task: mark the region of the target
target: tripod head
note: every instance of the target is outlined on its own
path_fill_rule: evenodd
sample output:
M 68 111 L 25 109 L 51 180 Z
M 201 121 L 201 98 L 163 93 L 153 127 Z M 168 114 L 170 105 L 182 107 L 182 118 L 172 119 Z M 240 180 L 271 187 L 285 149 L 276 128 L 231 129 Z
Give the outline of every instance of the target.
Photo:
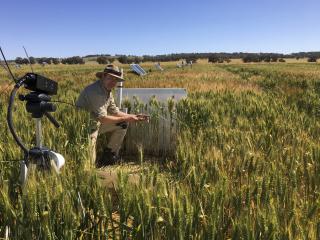
M 56 128 L 60 127 L 59 123 L 58 123 L 50 113 L 50 112 L 54 112 L 56 111 L 56 107 L 54 104 L 50 103 L 51 98 L 50 96 L 43 93 L 37 92 L 32 92 L 26 95 L 19 95 L 19 100 L 24 101 L 26 101 L 26 109 L 28 113 L 31 113 L 33 119 L 34 118 L 42 118 L 44 114 Z

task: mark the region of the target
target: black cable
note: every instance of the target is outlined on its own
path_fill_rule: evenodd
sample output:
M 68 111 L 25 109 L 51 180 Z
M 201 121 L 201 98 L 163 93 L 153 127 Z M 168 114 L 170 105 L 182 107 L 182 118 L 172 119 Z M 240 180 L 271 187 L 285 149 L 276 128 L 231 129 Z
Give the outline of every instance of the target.
M 9 103 L 7 114 L 7 120 L 10 132 L 11 132 L 15 140 L 21 149 L 24 151 L 25 155 L 27 155 L 29 151 L 25 146 L 22 141 L 17 135 L 15 131 L 13 126 L 12 113 L 14 101 L 16 94 L 21 85 L 23 84 L 24 80 L 24 78 L 17 83 L 11 93 Z
M 0 51 L 3 58 L 7 67 L 10 74 L 14 81 L 17 83 L 17 81 L 12 72 L 8 64 L 4 54 L 0 46 Z

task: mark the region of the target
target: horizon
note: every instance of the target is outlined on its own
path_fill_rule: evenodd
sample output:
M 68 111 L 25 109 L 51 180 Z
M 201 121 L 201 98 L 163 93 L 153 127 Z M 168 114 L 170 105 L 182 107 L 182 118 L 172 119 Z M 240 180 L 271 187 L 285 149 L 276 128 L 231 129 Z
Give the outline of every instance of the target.
M 174 2 L 166 1 L 159 2 L 142 0 L 138 2 L 124 1 L 115 1 L 103 2 L 98 0 L 89 2 L 57 1 L 44 3 L 33 0 L 26 2 L 16 0 L 4 2 L 2 15 L 5 23 L 0 40 L 0 44 L 9 60 L 25 56 L 22 46 L 26 47 L 30 56 L 37 57 L 53 57 L 62 58 L 76 56 L 96 55 L 100 53 L 114 55 L 164 55 L 178 53 L 232 53 L 236 52 L 251 53 L 272 53 L 287 54 L 319 51 L 320 33 L 313 28 L 320 22 L 317 11 L 320 7 L 320 2 L 313 0 L 306 2 L 295 0 L 291 1 L 287 0 L 278 1 L 274 0 L 256 2 L 252 0 L 223 2 L 203 0 L 198 2 L 178 0 Z
M 60 59 L 78 56 L 82 58 L 87 58 L 101 56 L 119 57 L 120 56 L 135 57 L 135 56 L 139 57 L 148 56 L 153 56 L 151 57 L 167 55 L 179 54 L 183 55 L 184 54 L 241 54 L 277 54 L 281 55 L 288 56 L 295 54 L 308 53 L 320 53 L 320 49 L 319 51 L 298 52 L 287 53 L 273 52 L 192 52 L 186 53 L 188 52 L 174 53 L 163 54 L 151 55 L 147 54 L 143 55 L 132 55 L 118 54 L 112 55 L 107 53 L 97 54 L 88 54 L 83 56 L 79 55 L 61 57 L 43 56 L 34 56 L 29 54 L 31 53 L 28 53 L 29 57 L 40 58 L 56 58 Z M 13 59 L 8 59 L 5 52 L 4 53 L 7 61 L 13 61 L 17 58 Z M 24 52 L 24 56 L 17 56 L 19 57 L 23 59 L 23 58 L 27 58 L 27 57 Z M 0 59 L 1 58 L 3 60 L 1 55 Z M 202 57 L 198 58 L 201 59 L 201 58 Z

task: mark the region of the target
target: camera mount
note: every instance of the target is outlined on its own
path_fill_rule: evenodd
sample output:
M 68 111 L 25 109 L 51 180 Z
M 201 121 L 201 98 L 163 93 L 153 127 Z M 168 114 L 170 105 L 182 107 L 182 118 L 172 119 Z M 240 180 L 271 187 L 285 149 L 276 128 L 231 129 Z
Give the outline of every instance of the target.
M 38 169 L 43 170 L 49 170 L 52 166 L 58 173 L 65 161 L 62 155 L 54 152 L 47 148 L 42 146 L 42 133 L 41 118 L 45 115 L 56 128 L 60 127 L 59 123 L 54 118 L 49 112 L 55 112 L 56 106 L 52 103 L 50 103 L 51 95 L 57 94 L 58 83 L 40 75 L 32 73 L 28 73 L 18 80 L 13 89 L 10 96 L 9 106 L 8 107 L 7 120 L 10 131 L 18 145 L 24 153 L 24 159 L 21 163 L 20 168 L 21 168 L 20 177 L 21 182 L 24 184 L 27 178 L 28 168 L 30 164 L 35 164 Z M 30 149 L 28 149 L 17 135 L 13 126 L 12 115 L 12 111 L 16 94 L 21 86 L 23 86 L 27 89 L 33 91 L 25 95 L 19 95 L 19 99 L 22 101 L 26 101 L 26 110 L 35 119 L 36 133 L 36 146 Z

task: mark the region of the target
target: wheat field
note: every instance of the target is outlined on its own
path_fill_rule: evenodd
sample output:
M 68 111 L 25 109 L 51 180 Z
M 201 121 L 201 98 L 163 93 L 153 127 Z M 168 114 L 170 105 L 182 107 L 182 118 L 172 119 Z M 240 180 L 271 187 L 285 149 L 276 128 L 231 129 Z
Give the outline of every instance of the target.
M 320 64 L 296 63 L 243 64 L 235 62 L 228 64 L 209 64 L 203 60 L 189 68 L 179 69 L 174 62 L 163 63 L 164 72 L 155 71 L 152 63 L 141 64 L 150 73 L 142 78 L 130 73 L 128 65 L 123 65 L 126 79 L 125 87 L 153 88 L 162 87 L 180 87 L 188 89 L 188 98 L 171 107 L 171 111 L 181 123 L 177 135 L 177 145 L 173 155 L 161 160 L 145 158 L 142 150 L 138 156 L 131 156 L 132 166 L 125 164 L 113 167 L 118 185 L 114 188 L 106 187 L 101 181 L 98 173 L 90 163 L 88 131 L 89 114 L 64 104 L 58 104 L 58 110 L 53 114 L 63 127 L 56 129 L 44 119 L 43 124 L 46 130 L 43 134 L 45 145 L 64 155 L 67 164 L 60 175 L 33 173 L 24 189 L 18 183 L 19 163 L 23 155 L 9 132 L 6 122 L 6 113 L 10 79 L 4 70 L 0 68 L 0 82 L 2 94 L 0 100 L 1 134 L 0 151 L 0 239 L 52 239 L 320 239 L 320 90 Z M 84 65 L 34 66 L 36 72 L 59 82 L 59 93 L 54 99 L 73 103 L 83 87 L 95 80 L 95 73 L 104 67 L 88 62 Z M 30 147 L 34 139 L 34 125 L 22 102 L 17 101 L 14 113 L 14 122 L 19 135 Z M 21 76 L 30 69 L 24 65 L 21 69 L 13 69 L 15 76 Z M 133 184 L 129 177 L 133 171 L 140 180 Z

